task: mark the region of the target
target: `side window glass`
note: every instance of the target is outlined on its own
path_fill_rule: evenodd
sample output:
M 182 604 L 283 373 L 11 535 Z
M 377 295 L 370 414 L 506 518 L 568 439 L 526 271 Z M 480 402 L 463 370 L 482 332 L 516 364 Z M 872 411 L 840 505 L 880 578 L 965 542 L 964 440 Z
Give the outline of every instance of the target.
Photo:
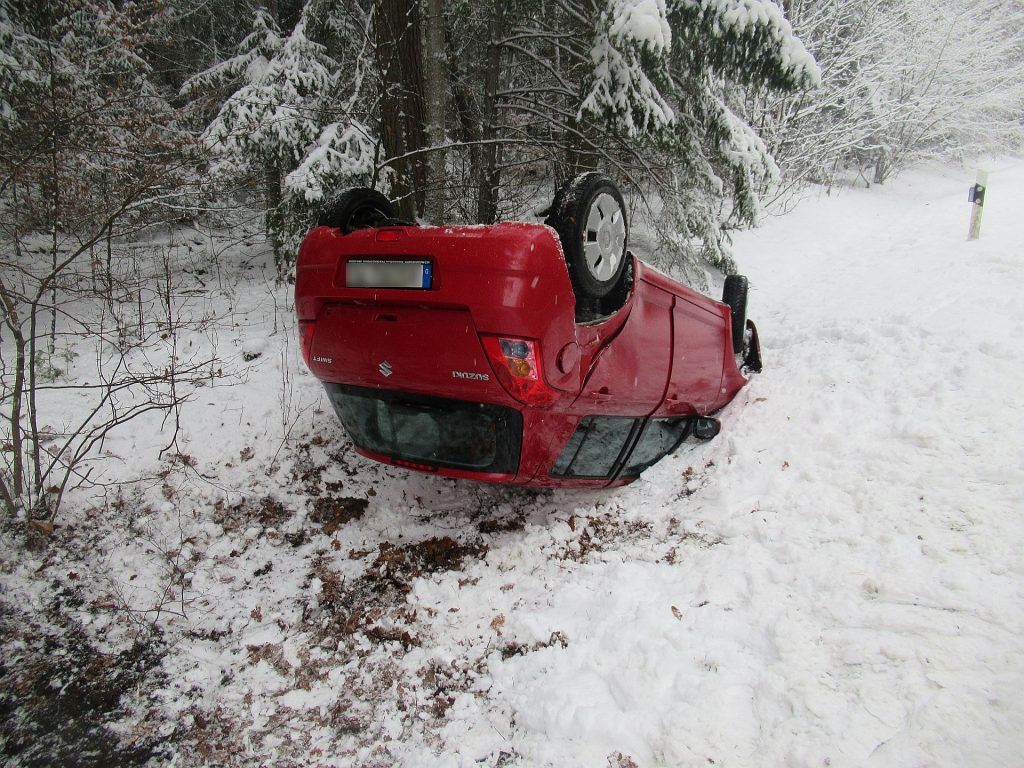
M 602 417 L 588 416 L 582 420 L 552 470 L 555 475 L 574 477 L 604 478 L 610 475 L 634 427 L 636 420 L 628 417 Z
M 677 447 L 687 433 L 689 419 L 680 418 L 678 419 L 650 419 L 635 447 L 622 474 L 628 477 L 636 477 L 645 469 L 651 466 Z

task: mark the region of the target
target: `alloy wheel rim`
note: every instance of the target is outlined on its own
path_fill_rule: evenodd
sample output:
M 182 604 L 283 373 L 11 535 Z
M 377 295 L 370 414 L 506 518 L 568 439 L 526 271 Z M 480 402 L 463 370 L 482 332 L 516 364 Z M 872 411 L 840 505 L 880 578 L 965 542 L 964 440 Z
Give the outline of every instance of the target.
M 588 271 L 598 281 L 605 282 L 614 276 L 623 257 L 626 233 L 625 218 L 622 207 L 614 197 L 607 193 L 600 193 L 591 203 L 583 235 L 583 252 Z

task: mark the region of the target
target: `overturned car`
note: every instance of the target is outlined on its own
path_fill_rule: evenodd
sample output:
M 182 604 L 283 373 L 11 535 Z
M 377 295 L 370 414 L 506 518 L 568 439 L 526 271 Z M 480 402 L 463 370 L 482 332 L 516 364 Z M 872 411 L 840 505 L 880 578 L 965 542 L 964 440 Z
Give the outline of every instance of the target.
M 621 194 L 608 178 L 592 172 L 576 178 L 557 193 L 545 224 L 503 223 L 487 226 L 425 227 L 396 220 L 391 202 L 371 189 L 351 189 L 342 194 L 300 246 L 296 276 L 296 306 L 303 357 L 313 374 L 323 382 L 332 404 L 360 454 L 371 459 L 419 471 L 496 483 L 591 488 L 626 484 L 689 437 L 713 438 L 720 426 L 711 415 L 728 403 L 761 366 L 756 327 L 746 318 L 747 280 L 739 275 L 727 278 L 722 303 L 701 295 L 639 261 L 627 250 L 628 224 Z

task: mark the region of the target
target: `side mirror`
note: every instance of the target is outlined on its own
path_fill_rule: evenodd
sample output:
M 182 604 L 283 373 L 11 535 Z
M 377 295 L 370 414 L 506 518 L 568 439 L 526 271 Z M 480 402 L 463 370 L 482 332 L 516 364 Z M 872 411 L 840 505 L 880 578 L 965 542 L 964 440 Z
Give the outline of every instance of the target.
M 693 435 L 697 438 L 703 440 L 709 440 L 718 435 L 721 429 L 721 425 L 718 420 L 710 417 L 696 417 L 693 423 Z

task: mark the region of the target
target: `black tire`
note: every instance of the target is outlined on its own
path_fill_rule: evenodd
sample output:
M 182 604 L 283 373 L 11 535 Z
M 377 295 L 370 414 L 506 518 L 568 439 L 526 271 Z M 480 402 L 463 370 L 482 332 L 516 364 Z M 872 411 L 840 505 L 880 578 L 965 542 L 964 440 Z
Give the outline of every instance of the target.
M 578 300 L 601 299 L 613 291 L 623 279 L 627 261 L 628 224 L 623 198 L 615 184 L 607 177 L 598 173 L 588 173 L 569 182 L 558 191 L 546 223 L 557 231 L 561 242 L 572 284 Z
M 734 353 L 739 354 L 743 353 L 743 343 L 745 331 L 748 290 L 748 281 L 746 277 L 741 275 L 728 275 L 725 280 L 722 301 L 731 308 L 732 320 L 732 341 Z
M 395 209 L 391 202 L 379 192 L 368 188 L 351 188 L 344 191 L 319 217 L 318 225 L 339 228 L 346 234 L 356 230 L 381 226 L 387 221 L 395 218 Z

